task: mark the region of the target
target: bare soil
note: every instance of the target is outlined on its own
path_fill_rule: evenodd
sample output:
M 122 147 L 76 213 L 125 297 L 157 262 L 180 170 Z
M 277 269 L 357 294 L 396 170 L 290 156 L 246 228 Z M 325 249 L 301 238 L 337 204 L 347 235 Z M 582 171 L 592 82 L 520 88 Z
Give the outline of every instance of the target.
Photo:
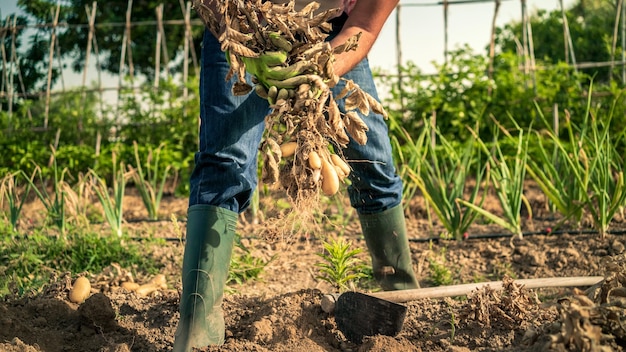
M 323 240 L 340 236 L 351 241 L 355 247 L 365 248 L 354 212 L 341 201 L 329 203 L 323 214 L 304 218 L 287 210 L 280 210 L 275 196 L 262 200 L 264 212 L 255 219 L 247 212 L 241 219 L 238 232 L 254 256 L 272 260 L 257 280 L 230 285 L 223 304 L 226 320 L 226 341 L 224 346 L 204 349 L 210 351 L 539 351 L 547 350 L 623 351 L 626 344 L 626 241 L 619 230 L 602 238 L 596 233 L 570 228 L 552 229 L 559 219 L 551 219 L 540 196 L 531 191 L 527 195 L 534 207 L 534 217 L 525 221 L 526 237 L 514 240 L 494 225 L 476 223 L 463 241 L 439 238 L 442 228 L 433 217 L 428 218 L 423 202 L 418 198 L 408 207 L 407 216 L 414 266 L 422 287 L 430 287 L 443 267 L 450 273 L 451 284 L 504 280 L 508 283 L 503 291 L 483 289 L 461 297 L 422 299 L 406 303 L 408 309 L 402 330 L 397 336 L 372 336 L 357 344 L 349 342 L 338 329 L 333 316 L 320 308 L 322 295 L 334 292 L 334 287 L 316 278 Z M 164 221 L 143 221 L 146 215 L 140 200 L 134 193 L 126 196 L 126 229 L 138 237 L 162 237 L 167 244 L 147 243 L 146 251 L 161 261 L 169 287 L 145 297 L 118 287 L 126 268 L 113 268 L 102 273 L 87 273 L 93 286 L 91 297 L 81 304 L 70 303 L 68 293 L 77 273 L 60 273 L 39 293 L 18 297 L 6 297 L 0 304 L 0 351 L 171 351 L 177 323 L 183 243 L 176 238 L 184 232 L 186 200 L 170 197 L 164 200 L 161 209 Z M 603 284 L 592 287 L 529 290 L 512 283 L 508 279 L 598 275 L 607 278 Z M 285 236 L 285 224 L 291 224 L 294 216 L 300 218 L 298 235 Z M 360 291 L 377 290 L 375 285 L 358 286 Z M 626 228 L 618 218 L 612 229 Z M 172 213 L 178 218 L 180 230 L 170 218 Z M 151 277 L 134 277 L 137 282 L 147 282 Z M 34 206 L 26 211 L 36 217 L 37 210 Z M 495 199 L 489 205 L 497 210 Z M 366 251 L 361 258 L 369 261 Z

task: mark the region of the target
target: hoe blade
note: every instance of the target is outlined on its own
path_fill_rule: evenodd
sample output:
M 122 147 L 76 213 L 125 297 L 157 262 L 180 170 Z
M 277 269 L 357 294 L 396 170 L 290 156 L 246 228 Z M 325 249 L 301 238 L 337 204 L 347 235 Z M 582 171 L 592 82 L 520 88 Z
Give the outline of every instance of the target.
M 338 297 L 335 309 L 335 319 L 339 329 L 347 339 L 355 343 L 361 343 L 364 336 L 384 335 L 389 336 L 395 336 L 401 331 L 406 314 L 407 307 L 403 305 L 361 293 L 355 292 L 345 292 Z

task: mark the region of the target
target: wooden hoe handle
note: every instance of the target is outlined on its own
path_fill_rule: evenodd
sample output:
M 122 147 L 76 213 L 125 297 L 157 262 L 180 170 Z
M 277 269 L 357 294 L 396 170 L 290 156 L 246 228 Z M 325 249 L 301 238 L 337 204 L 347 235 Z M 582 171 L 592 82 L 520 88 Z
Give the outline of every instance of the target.
M 488 286 L 497 291 L 502 290 L 503 286 L 503 281 L 486 282 L 434 287 L 393 291 L 389 291 L 370 293 L 368 295 L 381 299 L 397 303 L 402 303 L 414 300 L 426 298 L 439 298 L 465 295 L 474 290 Z M 592 276 L 588 277 L 568 277 L 546 278 L 527 279 L 513 280 L 516 285 L 522 285 L 526 288 L 531 289 L 538 288 L 561 287 L 592 286 L 605 279 L 601 276 Z M 330 313 L 334 311 L 337 299 L 341 294 L 327 294 L 322 297 L 321 306 L 324 311 Z

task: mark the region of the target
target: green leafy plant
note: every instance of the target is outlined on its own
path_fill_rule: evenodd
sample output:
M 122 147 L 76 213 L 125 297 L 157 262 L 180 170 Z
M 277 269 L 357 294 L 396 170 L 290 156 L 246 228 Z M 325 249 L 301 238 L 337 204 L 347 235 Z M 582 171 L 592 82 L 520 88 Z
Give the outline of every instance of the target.
M 236 243 L 236 247 L 231 258 L 229 274 L 227 281 L 227 283 L 231 283 L 242 284 L 251 280 L 258 279 L 260 275 L 269 263 L 274 260 L 275 256 L 271 257 L 268 261 L 255 256 L 238 240 Z
M 143 202 L 148 212 L 148 217 L 152 220 L 158 220 L 158 212 L 163 194 L 165 184 L 168 178 L 169 173 L 172 167 L 168 165 L 161 170 L 162 165 L 160 161 L 160 157 L 164 144 L 159 145 L 155 150 L 150 149 L 145 162 L 145 172 L 140 158 L 138 144 L 134 141 L 134 151 L 136 167 L 129 166 L 130 175 L 141 196 Z
M 424 158 L 418 170 L 408 169 L 410 178 L 415 182 L 445 228 L 448 233 L 446 235 L 460 240 L 479 214 L 473 208 L 461 206 L 457 199 L 464 199 L 466 191 L 470 189 L 468 183 L 472 178 L 472 170 L 477 170 L 473 174 L 474 186 L 469 193 L 468 202 L 482 206 L 486 196 L 486 186 L 482 193 L 482 197 L 478 200 L 486 167 L 480 165 L 480 153 L 476 153 L 475 143 L 473 139 L 468 140 L 460 151 L 443 136 L 436 132 L 439 141 L 440 151 L 435 148 L 435 140 L 431 139 L 432 131 L 429 127 L 425 127 L 426 132 Z M 425 122 L 425 126 L 431 125 Z
M 24 203 L 30 193 L 32 182 L 25 182 L 23 190 L 20 190 L 20 184 L 18 180 L 22 177 L 28 179 L 25 173 L 20 171 L 6 175 L 3 179 L 0 185 L 0 209 L 4 209 L 5 200 L 7 202 L 8 212 L 8 218 L 12 231 L 16 233 L 18 223 Z
M 519 134 L 516 138 L 512 136 L 494 119 L 493 120 L 498 126 L 516 145 L 514 158 L 506 158 L 501 148 L 500 141 L 495 140 L 493 150 L 489 149 L 482 140 L 478 139 L 477 140 L 482 149 L 489 157 L 490 179 L 502 210 L 502 216 L 497 215 L 469 202 L 459 199 L 459 202 L 473 209 L 491 221 L 509 231 L 515 236 L 522 237 L 522 225 L 520 212 L 523 204 L 526 206 L 529 214 L 532 214 L 531 207 L 524 195 L 524 185 L 527 159 L 528 157 L 528 138 L 524 138 L 524 131 L 518 127 Z
M 156 273 L 160 265 L 156 259 L 146 254 L 145 244 L 140 245 L 132 241 L 121 241 L 116 237 L 108 236 L 102 237 L 97 234 L 88 232 L 84 233 L 69 234 L 65 239 L 59 239 L 36 232 L 26 237 L 14 238 L 0 238 L 0 267 L 3 273 L 0 277 L 0 297 L 16 290 L 22 293 L 42 287 L 53 273 L 71 272 L 76 273 L 89 271 L 94 273 L 99 272 L 113 263 L 118 263 L 121 267 L 135 268 L 143 273 Z
M 431 283 L 435 286 L 444 286 L 452 284 L 453 280 L 453 276 L 447 264 L 446 255 L 446 249 L 444 246 L 437 255 L 432 255 L 428 258 L 430 275 L 430 279 Z M 432 242 L 431 244 L 431 253 L 432 251 Z
M 330 242 L 324 241 L 323 245 L 325 252 L 316 254 L 324 261 L 315 263 L 315 266 L 319 268 L 319 275 L 315 278 L 328 282 L 341 292 L 347 290 L 358 280 L 367 277 L 364 270 L 366 266 L 358 256 L 363 250 L 359 248 L 355 249 L 350 249 L 351 245 L 345 239 L 335 239 Z
M 125 171 L 123 163 L 117 164 L 116 156 L 115 152 L 112 153 L 113 165 L 113 184 L 112 197 L 105 179 L 99 176 L 95 171 L 91 170 L 89 174 L 92 180 L 93 189 L 96 194 L 99 201 L 102 206 L 106 221 L 109 224 L 114 235 L 122 237 L 123 209 L 123 201 L 125 194 L 125 189 L 129 176 Z

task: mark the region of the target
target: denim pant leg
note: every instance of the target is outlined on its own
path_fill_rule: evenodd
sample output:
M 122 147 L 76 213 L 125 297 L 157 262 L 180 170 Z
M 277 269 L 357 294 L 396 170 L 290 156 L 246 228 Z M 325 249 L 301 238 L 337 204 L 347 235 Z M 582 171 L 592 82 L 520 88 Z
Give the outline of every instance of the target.
M 369 128 L 367 135 L 367 143 L 362 146 L 351 139 L 347 147 L 343 152 L 352 169 L 350 177 L 351 183 L 348 190 L 352 206 L 361 214 L 369 214 L 381 212 L 401 204 L 403 186 L 400 178 L 397 174 L 393 160 L 392 151 L 387 125 L 382 116 L 373 112 L 366 116 L 359 114 Z M 343 77 L 354 81 L 363 90 L 379 100 L 367 57 Z M 345 87 L 345 83 L 341 81 L 333 90 L 334 96 Z M 345 103 L 343 99 L 336 101 L 341 111 L 345 111 Z
M 250 203 L 251 196 L 257 184 L 257 152 L 265 127 L 264 118 L 269 112 L 268 102 L 253 92 L 243 96 L 233 96 L 231 89 L 236 77 L 226 83 L 225 79 L 229 66 L 217 40 L 210 32 L 205 30 L 203 41 L 200 86 L 201 105 L 200 114 L 199 150 L 195 155 L 195 166 L 190 179 L 190 194 L 189 205 L 206 204 L 221 207 L 239 213 L 245 210 Z

